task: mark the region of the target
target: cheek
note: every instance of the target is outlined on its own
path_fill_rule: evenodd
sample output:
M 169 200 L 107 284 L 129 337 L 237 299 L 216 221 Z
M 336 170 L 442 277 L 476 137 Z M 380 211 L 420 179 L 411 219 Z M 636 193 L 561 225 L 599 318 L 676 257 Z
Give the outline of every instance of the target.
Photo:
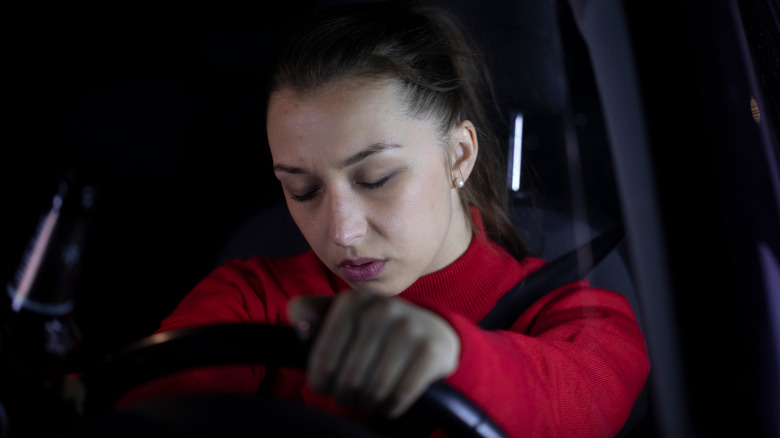
M 418 196 L 425 205 L 430 214 L 438 215 L 442 213 L 442 209 L 447 211 L 450 199 L 450 190 L 451 186 L 448 179 L 449 177 L 443 163 L 441 163 L 441 157 L 437 155 L 438 156 L 429 158 L 429 160 L 439 159 L 429 165 L 427 171 L 418 188 L 419 192 Z M 443 219 L 439 217 L 435 219 Z
M 322 245 L 321 241 L 327 230 L 323 229 L 323 220 L 317 220 L 316 213 L 300 205 L 293 203 L 295 201 L 288 201 L 288 209 L 293 219 L 301 233 L 312 248 L 316 250 Z
M 409 240 L 413 239 L 415 244 L 420 244 L 419 239 L 429 240 L 435 237 L 436 233 L 444 229 L 450 218 L 450 198 L 449 187 L 446 183 L 446 174 L 441 168 L 429 168 L 424 172 L 422 177 L 415 179 L 399 196 L 388 215 L 393 224 L 398 232 L 406 235 Z

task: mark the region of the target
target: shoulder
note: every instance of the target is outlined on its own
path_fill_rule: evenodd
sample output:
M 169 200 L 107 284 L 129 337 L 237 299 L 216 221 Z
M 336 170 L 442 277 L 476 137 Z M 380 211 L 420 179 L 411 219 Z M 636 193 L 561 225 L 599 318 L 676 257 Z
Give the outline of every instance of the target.
M 580 279 L 555 288 L 546 293 L 533 303 L 521 316 L 514 325 L 516 329 L 520 326 L 520 331 L 531 334 L 546 330 L 553 326 L 574 320 L 615 319 L 620 319 L 632 324 L 636 324 L 636 319 L 628 299 L 623 295 L 614 291 L 594 286 L 586 279 Z M 536 258 L 528 257 L 520 261 L 525 268 L 525 277 L 545 266 L 546 262 Z
M 547 262 L 545 260 L 532 256 L 528 256 L 518 261 L 522 272 L 522 276 L 524 277 L 528 275 L 544 266 Z
M 329 271 L 319 260 L 314 253 L 310 251 L 301 255 L 289 258 L 275 258 L 259 256 L 246 260 L 232 260 L 223 264 L 200 281 L 178 304 L 176 308 L 163 322 L 161 331 L 206 324 L 247 322 L 256 323 L 273 323 L 286 321 L 286 309 L 288 301 L 296 296 L 320 294 L 331 295 L 341 286 Z

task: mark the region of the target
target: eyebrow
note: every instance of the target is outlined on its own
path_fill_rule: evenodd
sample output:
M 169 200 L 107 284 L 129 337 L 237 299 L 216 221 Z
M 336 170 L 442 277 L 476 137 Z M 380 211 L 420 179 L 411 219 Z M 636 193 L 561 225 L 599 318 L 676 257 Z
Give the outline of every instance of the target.
M 352 166 L 356 164 L 370 156 L 388 149 L 401 147 L 400 145 L 392 143 L 375 143 L 362 150 L 344 160 L 340 166 L 341 169 Z M 306 169 L 298 167 L 283 165 L 285 164 L 276 164 L 274 167 L 274 172 L 279 171 L 292 174 L 305 174 L 309 172 Z

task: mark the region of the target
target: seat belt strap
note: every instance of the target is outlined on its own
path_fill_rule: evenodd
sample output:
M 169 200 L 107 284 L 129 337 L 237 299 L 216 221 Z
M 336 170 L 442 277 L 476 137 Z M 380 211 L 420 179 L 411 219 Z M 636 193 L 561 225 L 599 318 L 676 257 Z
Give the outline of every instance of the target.
M 552 291 L 567 284 L 584 278 L 614 249 L 624 240 L 625 233 L 620 225 L 612 229 L 547 263 L 539 269 L 526 276 L 501 297 L 493 308 L 479 323 L 480 327 L 487 330 L 507 330 L 512 326 L 522 313 L 543 296 Z M 578 269 L 578 254 L 582 251 L 589 251 L 592 256 L 592 264 L 584 271 Z

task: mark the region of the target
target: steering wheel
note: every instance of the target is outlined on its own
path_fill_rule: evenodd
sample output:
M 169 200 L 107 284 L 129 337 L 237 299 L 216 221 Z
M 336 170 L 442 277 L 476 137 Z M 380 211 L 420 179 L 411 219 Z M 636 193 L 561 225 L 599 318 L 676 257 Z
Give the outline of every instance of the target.
M 299 425 L 304 423 L 320 437 L 338 429 L 348 436 L 378 436 L 364 426 L 355 424 L 345 419 L 337 418 L 298 403 L 270 400 L 257 396 L 233 396 L 229 395 L 193 396 L 176 399 L 155 401 L 130 410 L 126 414 L 110 412 L 115 401 L 124 393 L 143 382 L 177 371 L 200 366 L 242 363 L 254 363 L 302 369 L 306 364 L 311 342 L 302 341 L 292 327 L 260 324 L 224 324 L 177 330 L 153 335 L 137 341 L 82 376 L 87 395 L 86 410 L 90 416 L 96 416 L 96 426 L 87 428 L 97 435 L 113 428 L 128 431 L 138 426 L 138 419 L 159 416 L 163 413 L 176 419 L 189 416 L 215 415 L 220 418 L 219 436 L 249 436 L 235 434 L 238 429 L 269 432 L 269 421 L 256 419 L 264 413 L 278 427 L 278 423 L 298 424 L 295 436 L 300 436 L 303 430 Z M 431 421 L 451 437 L 506 437 L 506 433 L 480 409 L 461 394 L 441 380 L 432 384 L 410 409 L 408 413 Z M 233 434 L 226 434 L 224 428 L 229 422 Z M 168 434 L 177 432 L 168 428 L 159 432 Z M 236 421 L 244 421 L 243 426 L 236 426 Z M 335 422 L 340 422 L 339 426 L 331 426 Z M 302 422 L 303 417 L 311 421 Z

